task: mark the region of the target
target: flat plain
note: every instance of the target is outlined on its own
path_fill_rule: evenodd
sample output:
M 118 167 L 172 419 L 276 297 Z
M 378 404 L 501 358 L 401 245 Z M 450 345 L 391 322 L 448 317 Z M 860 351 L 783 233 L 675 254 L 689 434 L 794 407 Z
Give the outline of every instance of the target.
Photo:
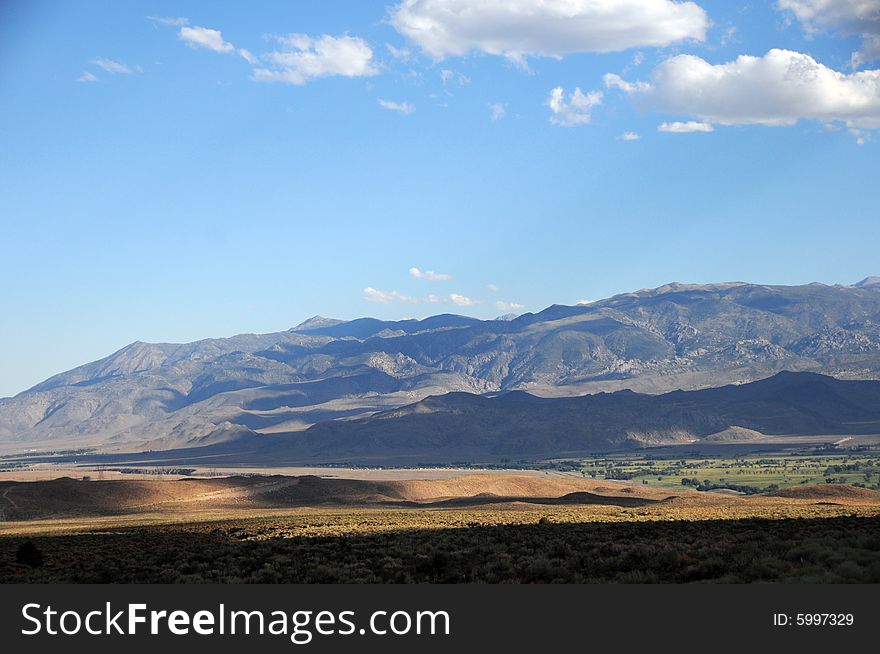
M 843 483 L 791 484 L 777 490 L 749 495 L 699 491 L 688 485 L 647 484 L 637 480 L 596 479 L 580 472 L 485 473 L 422 479 L 349 479 L 308 476 L 262 475 L 204 478 L 174 478 L 90 480 L 65 478 L 39 482 L 0 482 L 4 522 L 0 522 L 0 580 L 7 582 L 488 582 L 752 582 L 757 581 L 880 582 L 880 492 Z

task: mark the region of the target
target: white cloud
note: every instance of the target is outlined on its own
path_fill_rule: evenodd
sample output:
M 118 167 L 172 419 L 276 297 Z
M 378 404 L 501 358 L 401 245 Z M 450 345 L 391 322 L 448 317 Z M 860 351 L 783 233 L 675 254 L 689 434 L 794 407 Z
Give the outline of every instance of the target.
M 856 145 L 864 145 L 871 137 L 865 132 L 857 128 L 851 128 L 847 131 L 856 139 Z
M 476 3 L 471 0 L 405 0 L 391 10 L 391 22 L 395 29 L 435 59 L 464 55 L 474 51 L 503 56 L 520 63 L 528 56 L 546 56 L 559 57 L 576 52 L 614 52 L 634 47 L 663 46 L 687 39 L 704 40 L 709 21 L 705 11 L 693 2 L 674 2 L 670 0 L 567 0 L 563 2 L 549 2 L 545 0 L 482 0 Z
M 472 80 L 468 77 L 451 69 L 442 69 L 440 72 L 441 79 L 444 85 L 445 86 L 451 83 L 455 83 L 459 86 L 465 86 L 470 84 Z
M 627 86 L 611 82 L 642 104 L 668 113 L 693 116 L 704 122 L 729 125 L 757 124 L 771 126 L 792 125 L 802 118 L 824 122 L 841 121 L 852 127 L 880 128 L 880 70 L 863 71 L 850 74 L 840 73 L 821 64 L 808 55 L 787 50 L 773 49 L 762 57 L 743 55 L 728 63 L 713 65 L 694 55 L 681 55 L 670 58 L 653 69 L 650 83 Z
M 449 294 L 449 301 L 457 306 L 463 307 L 472 306 L 478 303 L 477 301 L 463 295 L 455 293 Z
M 657 129 L 661 132 L 672 133 L 688 133 L 699 132 L 706 133 L 715 131 L 713 127 L 710 123 L 695 121 L 689 121 L 683 122 L 675 121 L 673 122 L 664 122 L 659 125 Z
M 550 118 L 551 123 L 562 126 L 573 126 L 588 123 L 591 119 L 591 110 L 602 102 L 603 95 L 601 91 L 595 91 L 585 94 L 578 88 L 566 98 L 562 87 L 557 87 L 551 90 L 547 103 L 553 114 Z
M 331 76 L 356 77 L 365 77 L 377 74 L 378 70 L 373 63 L 373 51 L 363 39 L 345 35 L 337 37 L 326 35 L 314 37 L 303 34 L 293 34 L 283 37 L 276 37 L 282 48 L 265 56 L 276 68 L 259 68 L 254 71 L 254 79 L 258 81 L 279 82 L 301 86 L 312 79 Z
M 647 83 L 639 81 L 635 82 L 629 82 L 620 77 L 618 74 L 608 73 L 603 76 L 603 82 L 607 88 L 616 88 L 628 93 L 632 93 L 642 91 L 650 90 L 650 85 Z
M 496 309 L 505 313 L 517 311 L 523 309 L 525 305 L 513 302 L 496 301 L 495 304 Z
M 864 63 L 876 61 L 880 60 L 880 35 L 866 35 L 863 39 L 862 46 L 859 50 L 853 53 L 851 57 L 851 64 L 853 68 L 860 68 Z
M 397 59 L 405 63 L 409 61 L 411 57 L 411 52 L 409 48 L 401 47 L 403 48 L 398 48 L 390 44 L 386 43 L 386 47 L 389 52 L 393 58 Z
M 369 287 L 363 288 L 363 299 L 369 302 L 386 304 L 398 302 L 403 303 L 418 303 L 419 299 L 394 291 L 384 291 Z
M 506 108 L 504 104 L 500 103 L 494 103 L 489 106 L 490 116 L 493 121 L 497 121 L 503 119 L 506 115 Z
M 859 51 L 852 54 L 851 63 L 856 68 L 865 63 L 880 59 L 880 4 L 875 0 L 777 0 L 777 6 L 780 10 L 790 12 L 801 22 L 805 30 L 809 33 L 825 29 L 833 30 L 848 35 L 860 35 L 862 39 L 862 46 Z
M 628 131 L 621 134 L 618 138 L 624 141 L 635 141 L 640 139 L 641 137 L 637 132 Z
M 453 293 L 443 296 L 439 296 L 432 294 L 422 297 L 416 297 L 404 294 L 395 290 L 389 291 L 385 291 L 370 287 L 363 288 L 363 299 L 368 302 L 384 304 L 400 303 L 409 304 L 452 304 L 461 307 L 469 307 L 479 304 L 478 301 L 458 293 Z
M 493 292 L 497 292 L 500 290 L 498 286 L 493 283 L 489 283 L 491 284 L 487 284 L 486 288 L 490 291 Z
M 251 64 L 256 64 L 257 59 L 249 50 L 242 48 L 237 48 L 231 43 L 224 40 L 221 31 L 213 29 L 197 26 L 194 27 L 182 26 L 178 33 L 178 37 L 189 46 L 194 48 L 199 47 L 220 53 L 235 53 Z
M 237 51 L 238 54 L 249 63 L 253 65 L 257 63 L 258 59 L 248 50 L 244 48 L 239 48 Z
M 382 108 L 399 113 L 403 115 L 407 115 L 413 113 L 415 110 L 415 106 L 407 101 L 399 102 L 381 99 L 379 99 L 378 103 Z
M 777 5 L 780 10 L 791 11 L 807 30 L 813 31 L 823 28 L 830 28 L 843 30 L 850 34 L 871 33 L 880 33 L 880 7 L 876 0 L 777 0 Z
M 447 281 L 452 279 L 451 274 L 439 273 L 429 270 L 423 271 L 416 267 L 411 267 L 408 272 L 411 277 L 418 279 L 422 279 L 432 281 Z
M 223 39 L 222 33 L 218 30 L 197 26 L 194 27 L 182 26 L 178 34 L 179 39 L 191 47 L 201 47 L 215 52 L 224 53 L 235 52 L 235 46 Z
M 132 68 L 122 62 L 115 60 L 104 58 L 99 58 L 92 61 L 92 63 L 106 71 L 113 74 L 132 74 L 133 72 Z
M 146 19 L 157 25 L 174 26 L 184 26 L 189 24 L 189 19 L 184 17 L 167 17 L 147 16 Z
M 584 306 L 589 305 L 595 302 L 596 301 L 592 300 L 583 299 L 578 301 L 577 300 L 576 306 Z
M 91 72 L 85 71 L 80 76 L 75 79 L 80 82 L 97 82 L 98 78 Z

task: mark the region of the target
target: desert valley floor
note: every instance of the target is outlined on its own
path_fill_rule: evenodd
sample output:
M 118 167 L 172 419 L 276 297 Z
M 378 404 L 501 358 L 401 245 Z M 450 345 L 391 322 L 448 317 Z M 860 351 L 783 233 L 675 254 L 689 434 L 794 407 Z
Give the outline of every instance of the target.
M 576 477 L 555 472 L 372 471 L 356 479 L 310 475 L 261 475 L 157 480 L 143 479 L 0 481 L 0 580 L 7 582 L 520 582 L 880 582 L 880 492 L 847 484 L 808 484 L 752 495 L 652 487 L 625 481 Z

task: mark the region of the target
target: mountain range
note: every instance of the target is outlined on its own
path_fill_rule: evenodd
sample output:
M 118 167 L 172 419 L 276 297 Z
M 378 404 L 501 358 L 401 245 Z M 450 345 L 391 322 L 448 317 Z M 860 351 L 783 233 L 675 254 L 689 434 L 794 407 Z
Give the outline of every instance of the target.
M 578 306 L 554 305 L 540 312 L 488 320 L 445 314 L 419 320 L 385 321 L 369 318 L 344 321 L 316 317 L 287 331 L 176 344 L 136 342 L 107 357 L 50 378 L 15 397 L 0 400 L 0 447 L 7 451 L 95 446 L 105 452 L 201 447 L 231 441 L 245 434 L 294 434 L 322 422 L 308 432 L 330 438 L 356 425 L 377 424 L 391 411 L 425 402 L 481 403 L 499 407 L 515 398 L 524 406 L 541 398 L 566 398 L 625 389 L 643 394 L 702 389 L 762 380 L 782 371 L 807 371 L 850 380 L 880 380 L 880 278 L 868 278 L 853 286 L 770 286 L 735 282 L 703 285 L 669 284 Z M 740 422 L 721 425 L 722 420 L 712 425 L 691 425 L 684 438 L 707 435 L 704 429 L 732 426 L 763 430 Z
M 518 390 L 487 397 L 460 392 L 430 397 L 411 405 L 357 419 L 320 422 L 304 432 L 250 444 L 248 448 L 263 446 L 266 457 L 301 462 L 413 463 L 486 462 L 533 460 L 670 445 L 737 443 L 760 441 L 765 436 L 802 436 L 823 435 L 848 436 L 880 434 L 880 381 L 839 380 L 821 374 L 783 372 L 757 382 L 692 391 L 677 391 L 656 395 L 640 394 L 627 390 L 574 397 L 540 398 Z

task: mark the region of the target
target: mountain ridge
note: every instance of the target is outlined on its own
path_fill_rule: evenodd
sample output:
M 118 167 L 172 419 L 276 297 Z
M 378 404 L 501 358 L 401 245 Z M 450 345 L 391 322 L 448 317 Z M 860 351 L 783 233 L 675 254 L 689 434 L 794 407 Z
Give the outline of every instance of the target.
M 135 342 L 104 358 L 53 376 L 13 398 L 0 399 L 0 446 L 8 450 L 37 444 L 137 449 L 158 441 L 169 447 L 199 442 L 226 423 L 268 434 L 303 430 L 318 422 L 393 409 L 433 395 L 458 391 L 481 394 L 520 390 L 543 396 L 571 396 L 626 388 L 651 394 L 764 379 L 782 370 L 819 372 L 847 379 L 880 379 L 880 284 L 777 286 L 730 282 L 699 285 L 674 283 L 576 306 L 555 305 L 508 320 L 485 320 L 445 313 L 420 320 L 384 321 L 373 318 L 338 321 L 317 316 L 290 330 L 267 334 L 247 334 L 180 344 Z

